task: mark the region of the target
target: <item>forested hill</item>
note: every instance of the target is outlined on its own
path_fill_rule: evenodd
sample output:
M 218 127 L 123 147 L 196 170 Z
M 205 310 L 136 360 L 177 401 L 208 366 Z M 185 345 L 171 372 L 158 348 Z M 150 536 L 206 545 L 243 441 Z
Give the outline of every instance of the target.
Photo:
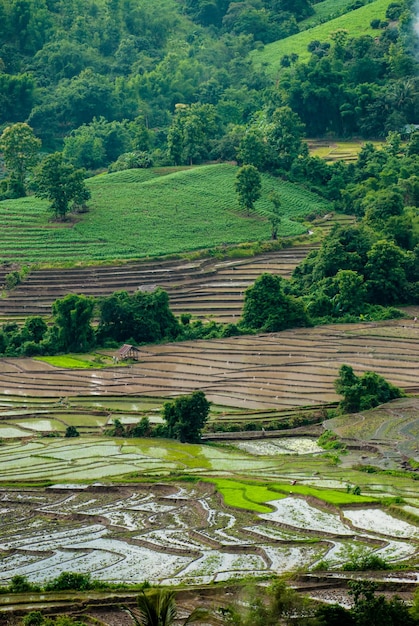
M 0 130 L 12 123 L 26 121 L 42 141 L 44 150 L 64 149 L 66 157 L 76 165 L 91 168 L 105 167 L 122 153 L 134 150 L 157 163 L 197 163 L 210 159 L 226 160 L 240 158 L 237 148 L 249 127 L 267 128 L 277 107 L 289 106 L 304 121 L 306 134 L 319 136 L 331 132 L 341 136 L 379 137 L 419 121 L 417 45 L 413 25 L 413 0 L 398 0 L 383 8 L 383 0 L 369 4 L 370 32 L 358 37 L 356 25 L 362 0 L 313 3 L 309 0 L 247 0 L 238 3 L 227 0 L 31 0 L 0 0 Z M 280 72 L 273 77 L 267 66 L 253 64 L 249 53 L 277 41 L 287 41 L 286 53 L 279 57 Z M 341 14 L 346 14 L 345 30 L 336 29 L 321 41 L 308 30 Z M 302 62 L 292 42 L 295 34 L 304 30 L 309 54 Z

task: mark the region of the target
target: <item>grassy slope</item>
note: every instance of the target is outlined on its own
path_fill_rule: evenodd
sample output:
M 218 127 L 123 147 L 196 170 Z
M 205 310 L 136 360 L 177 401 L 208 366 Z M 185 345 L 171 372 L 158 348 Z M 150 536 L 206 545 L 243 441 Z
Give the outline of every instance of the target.
M 322 0 L 324 1 L 314 4 L 313 7 L 315 13 L 299 23 L 300 30 L 311 28 L 325 22 L 340 16 L 347 12 L 348 0 Z
M 163 171 L 134 170 L 95 177 L 87 181 L 92 193 L 89 212 L 80 216 L 75 224 L 50 222 L 46 202 L 32 197 L 0 202 L 0 227 L 2 231 L 1 258 L 24 262 L 42 262 L 72 260 L 98 260 L 152 256 L 184 252 L 218 245 L 270 239 L 270 225 L 266 218 L 273 206 L 266 197 L 273 189 L 281 195 L 283 218 L 280 231 L 285 235 L 296 235 L 305 231 L 305 227 L 290 219 L 316 211 L 330 211 L 327 201 L 294 185 L 273 178 L 267 175 L 263 175 L 263 196 L 256 204 L 256 212 L 249 217 L 239 210 L 234 184 L 238 168 L 227 163 L 180 170 L 176 168 Z
M 389 4 L 389 0 L 376 0 L 371 3 L 318 26 L 314 27 L 282 40 L 266 45 L 263 50 L 252 52 L 252 58 L 256 66 L 264 65 L 267 72 L 274 75 L 280 68 L 280 59 L 284 54 L 298 53 L 300 61 L 306 61 L 311 57 L 306 47 L 312 40 L 331 41 L 331 33 L 339 29 L 346 29 L 350 36 L 357 37 L 368 34 L 375 37 L 378 33 L 370 27 L 371 20 L 375 18 L 384 19 L 386 10 Z

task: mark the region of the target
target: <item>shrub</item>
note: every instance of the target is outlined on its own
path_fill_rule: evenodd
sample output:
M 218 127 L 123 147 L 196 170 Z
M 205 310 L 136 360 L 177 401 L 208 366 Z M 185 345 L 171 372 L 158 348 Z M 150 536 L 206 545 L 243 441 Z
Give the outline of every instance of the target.
M 343 571 L 356 571 L 379 570 L 386 570 L 391 569 L 391 565 L 383 558 L 371 551 L 367 552 L 362 549 L 353 552 L 349 561 L 342 566 Z
M 80 435 L 75 426 L 71 425 L 72 426 L 68 426 L 66 430 L 65 435 L 66 438 L 79 437 Z
M 340 441 L 338 437 L 334 432 L 330 430 L 326 430 L 320 437 L 318 440 L 317 444 L 327 450 L 343 450 L 347 448 L 344 443 Z
M 53 591 L 76 590 L 84 591 L 92 588 L 92 585 L 89 572 L 86 574 L 70 572 L 62 572 L 59 576 L 48 583 L 45 587 L 45 591 Z
M 21 276 L 19 272 L 17 271 L 12 271 L 5 276 L 5 283 L 6 289 L 10 290 L 14 289 L 17 285 L 21 283 Z
M 24 593 L 32 591 L 38 591 L 39 587 L 29 582 L 25 576 L 21 575 L 16 575 L 12 577 L 12 578 L 10 583 L 8 587 L 8 591 L 12 593 Z

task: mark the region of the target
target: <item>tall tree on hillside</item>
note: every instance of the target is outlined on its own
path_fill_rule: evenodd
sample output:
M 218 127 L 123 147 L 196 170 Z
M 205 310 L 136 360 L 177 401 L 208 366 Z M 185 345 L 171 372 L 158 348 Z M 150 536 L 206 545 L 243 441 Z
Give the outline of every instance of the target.
M 8 187 L 9 195 L 13 197 L 26 196 L 25 178 L 27 171 L 35 165 L 41 145 L 41 140 L 36 137 L 31 127 L 25 123 L 18 123 L 6 128 L 3 132 L 0 138 L 0 149 L 3 153 L 5 163 L 10 175 L 10 179 Z
M 57 152 L 50 155 L 44 159 L 37 171 L 34 179 L 35 195 L 50 200 L 55 217 L 64 220 L 70 208 L 70 204 L 79 205 L 84 205 L 90 197 L 90 192 L 87 188 L 84 181 L 85 171 L 65 162 L 61 152 Z
M 244 165 L 238 171 L 235 182 L 235 187 L 238 194 L 238 200 L 241 207 L 246 210 L 248 215 L 254 207 L 254 203 L 258 200 L 261 195 L 262 182 L 260 174 L 256 167 L 252 165 Z

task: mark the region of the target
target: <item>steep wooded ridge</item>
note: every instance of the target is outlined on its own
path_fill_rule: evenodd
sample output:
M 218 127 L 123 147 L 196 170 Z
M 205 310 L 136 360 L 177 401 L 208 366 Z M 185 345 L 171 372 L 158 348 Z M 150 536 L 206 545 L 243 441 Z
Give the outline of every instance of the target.
M 64 137 L 67 158 L 84 167 L 102 167 L 117 159 L 120 154 L 132 150 L 151 153 L 154 160 L 191 163 L 211 158 L 232 159 L 248 124 L 258 117 L 258 124 L 271 122 L 271 115 L 277 106 L 290 106 L 305 124 L 308 136 L 332 132 L 342 135 L 385 136 L 389 130 L 399 130 L 404 124 L 417 122 L 415 39 L 412 14 L 413 0 L 339 3 L 277 0 L 248 0 L 242 3 L 223 1 L 160 0 L 152 5 L 146 0 L 93 0 L 87 4 L 79 0 L 0 0 L 0 87 L 0 124 L 27 121 L 47 149 L 61 147 Z M 258 49 L 258 54 L 251 58 L 250 51 Z

